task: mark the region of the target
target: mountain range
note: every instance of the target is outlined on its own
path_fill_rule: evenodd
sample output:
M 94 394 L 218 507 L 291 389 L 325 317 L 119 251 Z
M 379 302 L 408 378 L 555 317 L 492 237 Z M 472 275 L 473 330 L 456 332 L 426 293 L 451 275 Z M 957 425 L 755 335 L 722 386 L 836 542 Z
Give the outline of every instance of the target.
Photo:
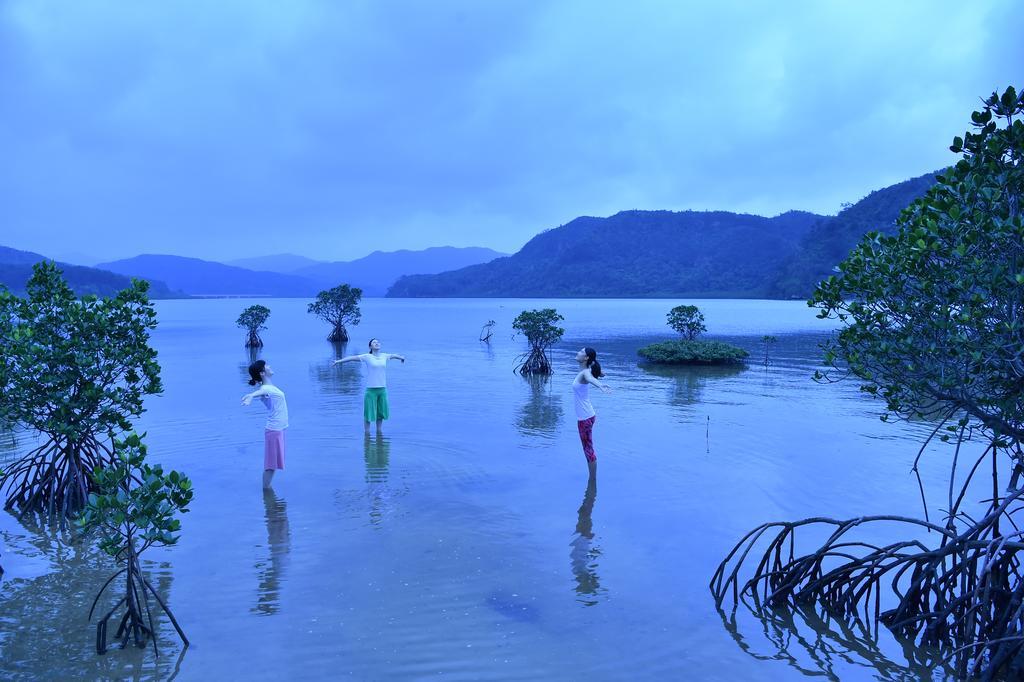
M 166 281 L 172 287 L 180 290 L 191 296 L 255 296 L 278 297 L 314 297 L 319 289 L 317 283 L 302 277 L 273 272 L 260 272 L 200 259 L 169 255 L 144 254 L 132 258 L 97 264 L 99 268 L 125 275 Z
M 78 295 L 89 295 L 110 296 L 130 285 L 130 277 L 105 270 L 54 261 L 63 271 L 65 280 Z M 53 260 L 40 254 L 0 246 L 0 285 L 7 287 L 13 294 L 24 295 L 25 286 L 32 274 L 32 267 L 35 263 Z M 171 298 L 184 296 L 181 292 L 172 290 L 163 281 L 150 279 L 150 294 L 152 298 Z
M 867 231 L 892 232 L 898 214 L 936 182 L 934 172 L 875 191 L 832 217 L 793 211 L 771 218 L 718 211 L 625 211 L 606 218 L 583 217 L 536 235 L 515 255 L 435 275 L 411 275 L 400 278 L 387 294 L 396 297 L 576 297 L 807 298 L 817 282 L 828 275 Z
M 76 293 L 108 295 L 128 285 L 130 276 L 150 280 L 153 298 L 204 296 L 312 297 L 320 290 L 345 283 L 362 288 L 366 296 L 421 297 L 689 297 L 806 298 L 869 230 L 892 233 L 899 212 L 935 184 L 936 174 L 931 173 L 875 191 L 831 217 L 793 210 L 772 218 L 721 211 L 624 211 L 609 217 L 582 217 L 534 236 L 517 254 L 507 256 L 485 248 L 438 247 L 417 251 L 376 252 L 354 261 L 323 262 L 290 253 L 235 260 L 229 264 L 171 255 L 143 255 L 87 267 L 58 262 Z M 0 284 L 21 294 L 35 262 L 49 259 L 42 255 L 0 246 Z
M 344 281 L 361 288 L 366 296 L 384 296 L 392 285 L 402 276 L 414 273 L 425 274 L 435 274 L 487 262 L 508 255 L 487 248 L 475 247 L 456 248 L 452 247 L 434 247 L 418 251 L 402 250 L 391 252 L 376 251 L 365 257 L 347 262 L 333 262 L 310 265 L 295 270 L 294 274 L 333 286 Z
M 391 285 L 402 275 L 414 273 L 437 273 L 491 260 L 504 254 L 485 248 L 434 247 L 418 251 L 375 252 L 365 257 L 351 261 L 323 262 L 289 254 L 274 255 L 231 262 L 243 262 L 267 269 L 259 271 L 212 261 L 168 255 L 145 255 L 99 264 L 98 267 L 121 274 L 166 281 L 170 286 L 195 296 L 245 296 L 312 297 L 319 291 L 343 283 L 362 288 L 365 296 L 383 296 Z

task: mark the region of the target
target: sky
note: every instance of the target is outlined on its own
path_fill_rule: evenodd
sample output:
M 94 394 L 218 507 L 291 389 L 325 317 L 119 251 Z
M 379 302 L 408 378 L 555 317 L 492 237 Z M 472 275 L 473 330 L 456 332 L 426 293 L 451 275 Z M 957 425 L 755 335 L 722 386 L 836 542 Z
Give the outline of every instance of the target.
M 627 209 L 724 210 L 771 216 L 794 208 L 828 214 L 874 190 L 955 163 L 948 143 L 966 129 L 980 97 L 1010 85 L 1024 88 L 1024 4 L 1018 0 L 749 1 L 461 0 L 217 0 L 0 0 L 0 244 L 84 264 L 154 252 L 221 260 L 291 252 L 322 260 L 350 260 L 377 250 L 418 249 L 439 245 L 482 246 L 513 253 L 536 234 L 582 215 L 605 216 Z

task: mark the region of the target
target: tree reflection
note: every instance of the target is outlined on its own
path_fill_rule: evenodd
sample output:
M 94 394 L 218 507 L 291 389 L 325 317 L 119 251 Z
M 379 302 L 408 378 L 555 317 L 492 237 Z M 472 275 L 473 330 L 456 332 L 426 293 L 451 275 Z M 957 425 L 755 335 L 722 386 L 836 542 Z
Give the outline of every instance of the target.
M 37 516 L 28 513 L 18 520 L 25 532 L 7 531 L 4 536 L 9 561 L 7 578 L 16 581 L 16 585 L 5 585 L 2 602 L 3 622 L 12 626 L 0 628 L 0 678 L 35 679 L 171 679 L 185 650 L 166 617 L 154 611 L 160 656 L 154 656 L 152 648 L 115 648 L 103 657 L 95 654 L 96 624 L 86 620 L 95 595 L 111 575 L 111 559 L 96 546 L 92 536 L 78 537 Z M 173 577 L 169 562 L 152 562 L 142 559 L 142 565 L 160 594 L 170 601 Z M 96 611 L 109 611 L 117 598 L 108 593 L 100 601 Z
M 281 602 L 280 595 L 281 584 L 288 555 L 290 551 L 290 531 L 286 500 L 280 497 L 271 489 L 264 489 L 263 493 L 268 553 L 266 558 L 256 564 L 258 580 L 257 603 L 252 611 L 261 615 L 272 615 L 279 611 Z
M 332 395 L 354 396 L 360 393 L 362 381 L 361 372 L 349 366 L 349 362 L 345 365 L 335 365 L 334 361 L 346 357 L 347 343 L 330 343 L 332 351 L 330 355 L 315 363 L 310 364 L 310 376 L 314 381 L 321 393 Z
M 576 531 L 570 544 L 570 561 L 576 584 L 575 589 L 579 602 L 587 606 L 596 605 L 599 601 L 598 596 L 606 591 L 601 587 L 597 571 L 597 561 L 601 554 L 600 548 L 593 546 L 594 535 L 593 531 L 592 514 L 596 498 L 596 477 L 590 477 L 583 500 L 578 512 Z
M 246 361 L 238 365 L 241 378 L 247 383 L 251 378 L 247 368 L 262 356 L 262 347 L 251 347 L 245 349 Z
M 699 403 L 701 394 L 709 382 L 735 376 L 745 371 L 746 367 L 741 365 L 699 366 L 680 365 L 676 366 L 667 365 L 643 364 L 639 365 L 646 374 L 671 380 L 669 387 L 669 399 L 672 404 L 689 412 L 692 406 Z
M 873 679 L 892 681 L 932 680 L 937 672 L 952 679 L 956 673 L 937 652 L 933 655 L 919 648 L 902 646 L 904 663 L 895 662 L 879 648 L 877 635 L 860 626 L 852 626 L 841 619 L 834 619 L 824 612 L 809 606 L 796 609 L 781 609 L 757 608 L 744 601 L 741 606 L 730 613 L 718 608 L 723 625 L 743 651 L 758 660 L 784 662 L 804 675 L 840 680 L 840 666 L 870 669 Z M 767 645 L 767 651 L 759 651 L 759 646 L 741 631 L 760 630 L 756 639 Z M 742 627 L 739 623 L 738 614 L 745 621 Z
M 516 427 L 523 435 L 540 435 L 551 436 L 557 432 L 563 417 L 563 409 L 560 395 L 554 395 L 552 391 L 552 383 L 548 377 L 535 375 L 523 377 L 523 381 L 529 385 L 529 398 L 522 408 L 516 420 Z M 565 385 L 567 392 L 569 387 Z

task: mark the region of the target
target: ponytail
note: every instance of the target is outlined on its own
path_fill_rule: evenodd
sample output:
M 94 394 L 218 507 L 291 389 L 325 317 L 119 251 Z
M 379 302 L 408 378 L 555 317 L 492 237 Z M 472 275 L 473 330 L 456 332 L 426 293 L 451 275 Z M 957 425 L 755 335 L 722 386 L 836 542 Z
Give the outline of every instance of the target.
M 600 364 L 597 360 L 596 350 L 587 346 L 584 350 L 587 357 L 587 366 L 591 371 L 592 376 L 596 379 L 602 377 L 603 373 Z
M 249 366 L 248 371 L 251 378 L 248 383 L 250 386 L 254 386 L 258 383 L 262 383 L 262 379 L 261 375 L 266 365 L 266 360 L 257 360 Z

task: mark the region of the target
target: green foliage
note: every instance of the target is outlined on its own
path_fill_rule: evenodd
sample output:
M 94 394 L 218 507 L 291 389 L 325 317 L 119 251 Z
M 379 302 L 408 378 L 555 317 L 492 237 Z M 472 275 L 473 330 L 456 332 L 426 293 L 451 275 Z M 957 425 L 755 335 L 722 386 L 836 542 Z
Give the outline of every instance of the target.
M 662 342 L 649 345 L 638 350 L 638 354 L 646 360 L 650 362 L 662 364 L 685 364 L 702 365 L 731 364 L 742 363 L 749 355 L 746 350 L 723 342 L 713 341 L 685 340 L 686 339 Z
M 359 304 L 363 291 L 357 287 L 351 287 L 347 284 L 343 284 L 328 290 L 319 292 L 315 301 L 308 305 L 307 311 L 332 325 L 332 331 L 327 340 L 334 342 L 346 342 L 348 338 L 346 325 L 358 325 L 361 320 L 361 312 Z
M 110 460 L 111 450 L 101 441 L 131 428 L 130 419 L 142 413 L 144 396 L 162 391 L 155 351 L 148 345 L 149 333 L 156 325 L 156 316 L 147 295 L 148 283 L 137 280 L 111 298 L 86 297 L 78 300 L 53 262 L 36 263 L 24 299 L 0 290 L 0 418 L 43 433 L 47 438 L 43 444 L 14 462 L 0 478 L 0 487 L 8 490 L 5 506 L 59 514 L 61 523 L 84 505 L 89 491 L 95 486 L 88 473 Z
M 533 348 L 547 348 L 560 340 L 566 330 L 556 325 L 565 318 L 554 309 L 546 308 L 521 312 L 515 319 L 512 325 L 515 330 L 525 336 Z
M 241 328 L 247 329 L 251 334 L 266 329 L 265 323 L 270 314 L 270 309 L 262 305 L 251 305 L 243 311 L 236 321 L 236 325 Z
M 143 396 L 162 391 L 155 351 L 148 344 L 150 331 L 156 327 L 156 314 L 147 296 L 148 282 L 134 279 L 130 287 L 109 298 L 86 297 L 79 301 L 53 262 L 36 263 L 24 299 L 0 291 L 0 385 L 3 389 L 5 417 L 53 437 L 75 442 L 88 438 L 131 429 L 130 418 L 143 413 Z
M 680 305 L 673 308 L 667 315 L 668 326 L 684 337 L 685 340 L 692 341 L 703 332 L 705 332 L 704 317 L 696 306 L 688 305 Z
M 547 352 L 548 348 L 559 341 L 564 334 L 565 329 L 556 325 L 565 318 L 554 309 L 546 308 L 521 312 L 515 319 L 512 325 L 516 332 L 524 335 L 530 345 L 530 350 L 520 361 L 516 369 L 521 374 L 551 374 L 553 370 Z
M 97 490 L 89 495 L 88 502 L 76 524 L 84 531 L 99 530 L 99 547 L 110 556 L 120 559 L 132 553 L 139 554 L 151 545 L 174 545 L 179 538 L 180 522 L 175 516 L 179 513 L 187 513 L 193 492 L 190 480 L 175 470 L 165 474 L 161 465 L 152 466 L 145 463 L 146 447 L 138 434 L 130 433 L 123 440 L 115 441 L 115 459 L 111 464 L 92 473 Z
M 1012 88 L 985 98 L 983 110 L 972 113 L 972 130 L 950 146 L 962 159 L 938 177 L 935 186 L 900 214 L 895 234 L 869 233 L 839 266 L 839 273 L 820 283 L 808 304 L 819 308 L 819 317 L 839 320 L 842 329 L 824 348 L 829 372 L 858 376 L 862 390 L 885 400 L 887 417 L 929 421 L 935 426 L 919 450 L 912 471 L 936 434 L 955 439 L 941 521 L 930 522 L 924 482 L 917 476 L 925 520 L 890 515 L 840 520 L 818 517 L 790 523 L 768 522 L 748 533 L 721 564 L 710 584 L 720 606 L 726 598 L 754 606 L 758 615 L 771 620 L 783 609 L 827 619 L 839 617 L 848 631 L 877 632 L 879 623 L 887 626 L 913 657 L 942 662 L 959 679 L 1023 679 L 1024 663 L 1020 621 L 1022 606 L 1020 519 L 1024 497 L 1024 274 L 1024 224 L 1020 204 L 1024 189 L 1024 98 Z M 913 535 L 886 545 L 857 538 L 852 531 L 878 522 L 903 524 Z M 810 553 L 797 550 L 796 529 L 810 527 L 823 545 Z M 758 568 L 740 580 L 739 573 L 748 556 Z M 962 443 L 981 439 L 982 443 L 972 454 Z M 979 509 L 966 509 L 980 491 Z M 960 456 L 970 457 L 958 470 Z
M 809 304 L 820 308 L 819 317 L 839 319 L 845 326 L 826 348 L 825 361 L 835 369 L 841 365 L 863 380 L 862 391 L 884 398 L 889 415 L 904 418 L 928 417 L 940 413 L 969 415 L 991 433 L 1018 441 L 1024 440 L 1024 358 L 1024 225 L 1020 203 L 1024 190 L 1024 99 L 1012 87 L 1000 96 L 994 92 L 985 102 L 983 110 L 972 114 L 973 131 L 955 139 L 951 148 L 963 158 L 939 177 L 935 186 L 900 215 L 895 236 L 870 233 L 839 267 L 839 273 L 820 284 Z
M 246 347 L 256 347 L 264 345 L 258 332 L 266 329 L 265 323 L 270 314 L 270 309 L 262 305 L 251 305 L 243 311 L 236 321 L 236 325 L 247 330 L 248 334 L 247 336 Z

